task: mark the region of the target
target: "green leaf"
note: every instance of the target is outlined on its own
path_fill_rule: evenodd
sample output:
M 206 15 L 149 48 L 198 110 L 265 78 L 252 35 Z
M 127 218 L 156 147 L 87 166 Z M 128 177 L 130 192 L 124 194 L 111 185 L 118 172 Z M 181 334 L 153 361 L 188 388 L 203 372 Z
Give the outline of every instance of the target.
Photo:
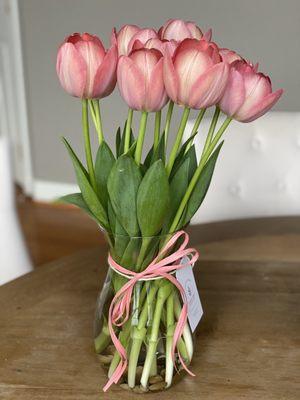
M 129 149 L 128 150 L 125 154 L 128 156 L 134 157 L 133 156 L 136 148 L 137 142 L 137 140 L 134 140 L 132 144 L 131 144 Z
M 120 153 L 121 136 L 121 131 L 120 127 L 119 127 L 116 133 L 115 146 L 116 144 L 116 156 L 119 157 Z
M 107 209 L 108 193 L 107 187 L 107 183 L 108 177 L 113 166 L 115 162 L 115 158 L 110 148 L 107 143 L 103 141 L 100 145 L 97 152 L 95 164 L 95 174 L 97 186 L 97 190 L 101 203 L 105 209 Z
M 108 222 L 107 215 L 105 211 L 91 185 L 88 178 L 87 173 L 85 169 L 74 152 L 67 140 L 63 137 L 63 141 L 67 149 L 72 160 L 76 175 L 78 185 L 81 191 L 83 199 L 92 213 L 97 219 L 99 221 L 103 228 L 108 229 Z
M 147 170 L 150 167 L 152 158 L 153 156 L 153 146 L 152 146 L 146 156 L 144 161 L 144 165 L 146 168 Z
M 127 121 L 126 119 L 122 134 L 121 141 L 119 149 L 119 153 L 118 156 L 120 156 L 124 153 L 125 141 L 125 134 Z M 135 140 L 132 129 L 130 131 L 130 141 L 129 143 L 130 147 L 132 146 Z
M 138 236 L 139 232 L 139 227 L 137 218 L 136 203 L 137 192 L 142 178 L 140 170 L 132 158 L 125 155 L 123 155 L 118 158 L 113 167 L 109 176 L 107 186 L 109 195 L 113 209 L 118 219 L 129 236 Z
M 78 207 L 88 214 L 89 216 L 98 222 L 97 218 L 95 217 L 88 207 L 83 198 L 81 193 L 76 193 L 72 194 L 69 194 L 61 197 L 56 201 L 59 202 L 60 202 L 74 205 Z
M 152 156 L 151 163 L 152 164 L 156 161 L 160 159 L 165 163 L 165 133 L 163 133 L 160 138 L 156 151 L 154 152 Z
M 170 227 L 178 209 L 181 202 L 186 192 L 188 186 L 189 180 L 189 169 L 190 159 L 187 157 L 183 162 L 176 172 L 170 183 L 170 204 L 167 221 L 164 225 L 163 229 L 163 233 L 168 233 Z
M 197 134 L 197 132 L 195 132 L 192 136 L 187 139 L 181 147 L 177 155 L 173 166 L 172 171 L 170 175 L 171 177 L 174 176 L 175 171 L 176 171 L 183 160 L 184 157 L 186 153 L 186 149 L 189 144 L 194 138 Z
M 195 147 L 196 146 L 192 145 L 187 152 L 184 157 L 184 160 L 189 159 L 189 167 L 188 180 L 190 183 L 190 181 L 196 170 L 198 165 L 197 163 L 197 159 Z
M 187 206 L 186 213 L 181 226 L 185 226 L 191 219 L 199 208 L 203 201 L 210 185 L 215 166 L 219 153 L 224 142 L 221 142 L 209 159 L 206 163 L 198 180 L 189 200 Z
M 170 202 L 170 192 L 167 173 L 162 161 L 158 160 L 151 166 L 144 176 L 139 188 L 137 198 L 137 213 L 139 225 L 143 236 L 147 237 L 156 235 L 161 229 L 166 218 Z

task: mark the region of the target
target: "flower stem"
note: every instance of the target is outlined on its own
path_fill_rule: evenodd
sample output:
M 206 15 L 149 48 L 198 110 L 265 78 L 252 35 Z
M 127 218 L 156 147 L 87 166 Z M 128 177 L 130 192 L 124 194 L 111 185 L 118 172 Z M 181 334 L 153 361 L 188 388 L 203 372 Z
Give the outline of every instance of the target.
M 132 336 L 132 340 L 130 354 L 129 358 L 128 373 L 128 383 L 129 387 L 135 387 L 136 370 L 140 351 L 142 343 L 147 331 L 145 327 L 147 322 L 148 314 L 148 302 L 153 302 L 155 298 L 158 288 L 158 284 L 155 282 L 152 286 L 147 296 L 147 300 L 145 302 L 142 310 L 139 317 L 139 321 L 137 326 L 134 330 L 134 334 Z
M 142 154 L 143 145 L 146 129 L 147 120 L 148 114 L 147 112 L 143 111 L 141 116 L 139 133 L 138 136 L 136 149 L 135 154 L 135 160 L 138 165 L 140 165 Z
M 206 139 L 203 150 L 201 158 L 204 155 L 208 148 L 212 140 L 213 136 L 216 126 L 220 114 L 220 110 L 218 106 L 216 106 L 215 110 L 210 126 Z
M 171 151 L 170 157 L 167 166 L 167 172 L 169 176 L 171 172 L 181 143 L 184 132 L 188 119 L 190 111 L 190 109 L 186 107 L 185 107 L 180 124 L 175 141 L 175 142 Z
M 93 99 L 92 102 L 95 114 L 96 122 L 97 123 L 96 128 L 98 135 L 99 144 L 101 144 L 103 142 L 104 138 L 102 122 L 99 100 L 97 99 Z
M 131 129 L 133 114 L 133 109 L 128 108 L 128 115 L 126 124 L 125 135 L 124 149 L 124 153 L 127 153 L 128 149 L 129 151 L 130 143 Z
M 166 117 L 165 127 L 164 131 L 165 133 L 165 144 L 167 144 L 170 127 L 173 110 L 174 106 L 174 102 L 172 101 L 170 101 L 169 104 Z
M 148 345 L 147 353 L 143 369 L 141 380 L 141 385 L 145 388 L 147 387 L 153 361 L 153 359 L 155 356 L 157 346 L 159 329 L 163 307 L 166 300 L 170 294 L 172 290 L 172 284 L 167 281 L 162 281 L 161 285 L 158 291 L 157 299 L 155 309 L 149 342 Z
M 155 121 L 154 138 L 154 142 L 153 146 L 154 152 L 155 152 L 158 146 L 160 137 L 161 121 L 161 110 L 159 111 L 157 111 L 155 115 Z
M 203 118 L 206 111 L 206 109 L 205 108 L 200 110 L 197 117 L 190 135 L 191 138 L 197 132 L 200 124 Z M 193 140 L 190 140 L 190 141 L 187 146 L 185 152 L 186 153 L 192 145 L 193 144 Z
M 175 231 L 179 222 L 186 205 L 187 205 L 189 199 L 196 184 L 205 165 L 209 157 L 213 151 L 216 145 L 230 123 L 232 119 L 229 117 L 227 117 L 220 128 L 208 147 L 207 151 L 203 155 L 197 168 L 189 184 L 186 192 L 181 202 L 174 219 L 172 224 L 170 228 L 171 233 Z
M 174 366 L 171 352 L 172 350 L 172 346 L 173 338 L 175 327 L 174 322 L 175 324 L 174 317 L 174 293 L 173 295 L 174 290 L 173 289 L 167 300 L 166 307 L 167 307 L 166 318 L 167 331 L 166 338 L 166 369 L 165 380 L 167 384 L 167 387 L 170 387 L 172 382 L 173 376 L 173 372 Z
M 90 140 L 89 128 L 88 113 L 88 100 L 84 99 L 82 99 L 82 126 L 84 139 L 85 151 L 87 166 L 89 174 L 90 180 L 92 186 L 96 193 L 97 188 L 95 175 L 92 156 Z

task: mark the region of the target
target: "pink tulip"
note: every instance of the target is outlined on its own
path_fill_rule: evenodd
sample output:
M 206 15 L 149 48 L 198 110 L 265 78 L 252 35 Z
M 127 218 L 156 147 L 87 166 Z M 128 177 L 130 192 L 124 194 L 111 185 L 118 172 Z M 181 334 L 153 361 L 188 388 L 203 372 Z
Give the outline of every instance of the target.
M 146 29 L 141 29 L 136 33 L 133 35 L 128 45 L 127 52 L 127 54 L 131 54 L 130 53 L 133 49 L 135 42 L 138 41 L 144 45 L 148 40 L 159 37 L 158 36 L 157 33 L 154 29 L 150 28 L 144 28 Z
M 191 22 L 186 22 L 182 20 L 176 19 L 171 19 L 166 22 L 164 26 L 160 27 L 159 34 L 160 39 L 173 40 L 180 42 L 187 38 L 202 39 L 203 34 L 199 27 L 195 23 Z
M 190 108 L 198 109 L 208 107 L 217 103 L 221 97 L 225 89 L 227 83 L 229 68 L 228 64 L 222 60 L 219 54 L 217 45 L 205 40 L 185 39 L 177 48 L 172 58 L 167 52 L 164 58 L 164 80 L 167 93 L 170 98 L 175 102 Z
M 124 25 L 117 34 L 117 38 L 118 50 L 119 55 L 127 55 L 129 54 L 128 47 L 130 41 L 135 34 L 141 30 L 138 26 L 134 25 Z
M 257 72 L 256 66 L 251 65 L 245 61 L 238 61 L 233 62 L 231 65 L 227 87 L 219 104 L 222 111 L 229 116 L 241 122 L 250 122 L 260 117 L 273 107 L 283 93 L 282 88 L 272 93 L 272 87 L 270 78 L 261 73 Z
M 171 41 L 165 40 L 161 40 L 158 38 L 153 38 L 151 39 L 150 39 L 144 44 L 138 40 L 135 41 L 133 45 L 133 49 L 131 50 L 135 50 L 143 48 L 153 49 L 153 48 L 158 50 L 164 55 L 168 50 L 169 54 L 173 55 L 178 45 L 176 41 L 172 40 Z
M 121 56 L 119 60 L 117 71 L 118 85 L 121 95 L 130 108 L 142 111 L 159 111 L 166 103 L 168 99 L 164 86 L 163 77 L 163 58 L 161 53 L 155 49 L 140 49 L 131 52 L 130 56 Z
M 112 47 L 106 52 L 100 39 L 96 36 L 85 33 L 83 34 L 75 33 L 68 37 L 58 50 L 57 58 L 56 69 L 61 85 L 70 95 L 81 98 L 102 98 L 108 96 L 114 89 L 116 82 L 116 69 L 118 57 L 116 44 L 113 39 Z
M 225 61 L 229 64 L 237 60 L 242 60 L 242 57 L 234 51 L 231 50 L 226 48 L 222 48 L 218 50 L 223 60 L 224 61 Z

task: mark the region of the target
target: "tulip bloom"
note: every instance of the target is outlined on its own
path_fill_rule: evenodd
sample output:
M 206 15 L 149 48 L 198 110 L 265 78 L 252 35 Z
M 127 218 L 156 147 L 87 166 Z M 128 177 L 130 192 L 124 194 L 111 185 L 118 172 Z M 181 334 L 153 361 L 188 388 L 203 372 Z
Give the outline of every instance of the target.
M 143 45 L 149 40 L 151 39 L 158 38 L 157 32 L 154 29 L 150 28 L 144 28 L 146 29 L 141 29 L 136 33 L 132 37 L 129 43 L 128 42 L 127 54 L 131 54 L 130 53 L 133 49 L 135 42 L 138 41 Z
M 231 66 L 227 87 L 219 104 L 221 110 L 230 117 L 241 122 L 250 122 L 260 117 L 273 107 L 283 93 L 282 88 L 272 93 L 272 87 L 270 78 L 261 73 L 257 72 L 256 66 L 251 65 L 245 61 L 235 61 Z
M 130 108 L 133 109 L 143 111 L 159 111 L 166 103 L 168 99 L 164 86 L 163 77 L 163 58 L 161 53 L 155 49 L 143 49 L 132 51 L 132 53 L 128 56 L 121 56 L 119 60 L 117 71 L 118 85 L 121 95 Z
M 128 47 L 130 41 L 135 34 L 141 30 L 138 26 L 134 25 L 124 25 L 117 34 L 117 40 L 118 50 L 119 56 L 123 55 L 127 55 L 129 54 Z
M 229 64 L 230 64 L 237 60 L 242 60 L 242 57 L 234 51 L 226 48 L 222 48 L 218 50 L 223 60 L 224 61 L 225 61 Z
M 170 55 L 173 55 L 177 47 L 177 42 L 173 40 L 170 41 L 166 40 L 161 40 L 158 38 L 153 38 L 151 39 L 150 39 L 144 44 L 138 40 L 135 41 L 133 45 L 133 50 L 135 50 L 143 48 L 152 49 L 156 49 L 160 51 L 163 55 L 168 51 Z
M 88 99 L 99 99 L 107 96 L 113 91 L 116 84 L 116 69 L 118 57 L 116 43 L 113 43 L 110 49 L 106 52 L 100 39 L 96 36 L 85 33 L 83 34 L 75 33 L 68 37 L 58 50 L 57 58 L 56 69 L 61 85 L 70 95 L 81 98 Z
M 205 108 L 215 104 L 219 101 L 225 89 L 228 77 L 229 67 L 227 63 L 222 61 L 218 48 L 215 43 L 210 43 L 205 40 L 185 39 L 177 48 L 173 56 L 167 53 L 164 58 L 164 80 L 167 93 L 170 98 L 176 103 L 190 108 L 197 109 Z
M 203 36 L 203 34 L 199 27 L 193 22 L 186 22 L 182 20 L 176 19 L 171 19 L 166 22 L 164 26 L 160 27 L 159 34 L 160 39 L 173 40 L 180 42 L 187 38 L 196 39 L 201 39 Z

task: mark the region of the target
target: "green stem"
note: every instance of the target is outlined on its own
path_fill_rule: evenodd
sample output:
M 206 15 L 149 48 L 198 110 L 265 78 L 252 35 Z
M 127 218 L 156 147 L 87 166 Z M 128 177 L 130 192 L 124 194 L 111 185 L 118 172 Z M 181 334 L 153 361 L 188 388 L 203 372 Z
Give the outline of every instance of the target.
M 147 300 L 145 302 L 142 310 L 139 317 L 139 321 L 137 326 L 134 330 L 132 337 L 131 349 L 130 352 L 128 368 L 128 383 L 129 387 L 135 387 L 136 370 L 140 351 L 142 343 L 145 337 L 147 330 L 145 327 L 147 322 L 148 314 L 148 302 L 153 302 L 155 298 L 158 288 L 158 283 L 154 282 L 147 296 Z
M 164 130 L 165 134 L 165 142 L 167 145 L 168 138 L 170 127 L 172 115 L 174 106 L 174 102 L 170 100 L 166 117 L 165 128 Z
M 148 384 L 148 380 L 150 375 L 152 363 L 155 356 L 157 346 L 160 323 L 164 304 L 166 300 L 170 294 L 172 290 L 172 284 L 165 280 L 163 280 L 159 289 L 158 292 L 153 321 L 147 352 L 141 379 L 141 385 L 146 388 Z
M 160 137 L 161 121 L 161 110 L 159 111 L 157 111 L 155 115 L 155 121 L 154 138 L 154 145 L 153 143 L 154 152 L 155 152 L 158 146 Z
M 192 130 L 190 136 L 191 137 L 196 134 L 197 131 L 206 111 L 206 109 L 205 108 L 200 110 L 197 117 Z M 193 140 L 190 140 L 190 141 L 187 146 L 185 152 L 186 153 L 192 145 L 193 144 Z
M 175 142 L 171 151 L 169 161 L 167 165 L 167 172 L 169 176 L 171 172 L 181 143 L 184 132 L 188 119 L 190 111 L 190 109 L 186 107 L 185 107 L 180 124 L 175 141 Z
M 104 138 L 102 122 L 99 100 L 97 99 L 93 99 L 92 102 L 94 109 L 96 119 L 97 123 L 96 130 L 97 130 L 99 143 L 100 144 L 103 142 Z
M 91 183 L 92 186 L 96 193 L 97 188 L 95 175 L 92 156 L 90 140 L 89 128 L 88 113 L 88 102 L 86 99 L 82 99 L 82 126 L 84 139 L 85 151 L 87 166 Z
M 175 231 L 185 208 L 202 171 L 209 157 L 210 156 L 219 140 L 230 123 L 232 119 L 229 117 L 227 117 L 220 128 L 208 147 L 207 151 L 203 155 L 197 168 L 189 184 L 186 192 L 181 202 L 169 231 L 171 233 Z
M 124 153 L 127 153 L 128 149 L 129 151 L 130 143 L 131 129 L 133 114 L 133 109 L 130 109 L 129 107 L 128 114 L 126 125 L 125 136 L 124 149 Z
M 212 140 L 214 132 L 215 132 L 216 125 L 220 114 L 220 110 L 218 106 L 216 106 L 215 111 L 213 117 L 211 121 L 210 127 L 208 132 L 204 146 L 201 158 L 206 152 Z
M 172 346 L 175 327 L 174 312 L 174 289 L 173 289 L 167 300 L 166 307 L 167 307 L 166 318 L 167 329 L 166 346 L 166 369 L 165 380 L 167 384 L 167 387 L 170 387 L 172 382 L 173 376 L 173 372 L 174 366 L 172 358 Z
M 138 165 L 140 165 L 142 154 L 144 140 L 146 129 L 147 120 L 148 114 L 147 112 L 143 111 L 141 117 L 139 133 L 137 141 L 136 151 L 135 152 L 135 160 Z

